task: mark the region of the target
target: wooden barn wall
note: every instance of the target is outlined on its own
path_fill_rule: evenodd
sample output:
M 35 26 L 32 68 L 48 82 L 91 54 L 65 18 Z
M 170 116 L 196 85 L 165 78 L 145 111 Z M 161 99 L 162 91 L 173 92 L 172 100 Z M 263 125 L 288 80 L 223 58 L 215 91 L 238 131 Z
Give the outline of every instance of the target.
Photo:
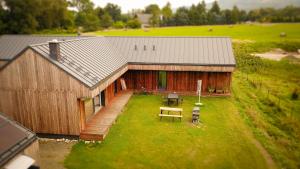
M 0 70 L 1 68 L 1 67 L 5 65 L 8 61 L 0 60 Z
M 189 91 L 196 91 L 197 89 L 197 82 L 198 80 L 202 80 L 202 91 L 203 93 L 207 93 L 209 87 L 211 87 L 217 89 L 224 90 L 225 88 L 229 90 L 230 89 L 231 77 L 231 73 L 225 72 L 180 72 L 176 71 L 178 72 L 167 72 L 167 91 L 178 91 L 182 92 Z
M 224 88 L 230 89 L 231 81 L 231 72 L 206 72 L 184 71 L 167 71 L 167 87 L 166 91 L 188 92 L 197 90 L 197 80 L 202 80 L 202 92 L 207 93 L 209 87 L 217 89 L 226 89 Z M 136 70 L 130 70 L 123 75 L 126 82 L 127 87 L 130 89 L 139 90 L 144 86 L 147 90 L 154 91 L 158 89 L 158 71 Z
M 105 105 L 108 105 L 113 98 L 114 96 L 114 83 L 110 84 L 105 90 Z
M 138 90 L 142 89 L 142 87 L 146 88 L 148 90 L 157 90 L 158 78 L 158 72 L 156 71 L 138 70 L 140 71 L 132 70 L 128 70 L 123 76 L 124 80 L 125 78 L 126 85 L 128 89 L 134 89 Z
M 79 135 L 80 129 L 80 114 L 77 99 L 81 97 L 85 97 L 90 95 L 89 89 L 60 69 L 52 64 L 44 58 L 29 49 L 22 54 L 22 55 L 0 72 L 0 77 L 1 81 L 0 86 L 0 111 L 5 113 L 14 119 L 35 132 L 40 133 L 65 134 L 70 135 Z

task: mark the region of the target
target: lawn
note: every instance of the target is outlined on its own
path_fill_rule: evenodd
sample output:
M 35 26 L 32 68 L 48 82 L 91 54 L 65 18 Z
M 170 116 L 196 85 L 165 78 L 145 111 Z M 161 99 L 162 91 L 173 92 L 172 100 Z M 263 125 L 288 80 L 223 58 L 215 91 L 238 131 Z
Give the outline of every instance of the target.
M 105 141 L 101 143 L 89 144 L 81 142 L 74 146 L 71 153 L 65 160 L 65 166 L 68 168 L 80 169 L 87 168 L 91 169 L 96 168 L 200 168 L 243 168 L 247 169 L 260 168 L 268 168 L 264 157 L 258 148 L 252 135 L 241 118 L 232 98 L 203 98 L 202 102 L 206 105 L 201 109 L 201 124 L 197 126 L 191 123 L 191 111 L 198 97 L 188 96 L 184 97 L 184 101 L 181 106 L 184 110 L 182 122 L 178 121 L 172 122 L 172 120 L 166 118 L 161 121 L 158 119 L 159 108 L 162 104 L 161 96 L 157 95 L 134 95 L 129 102 L 124 110 L 123 114 L 119 116 L 117 123 L 111 129 Z
M 287 40 L 292 41 L 300 41 L 300 23 L 295 24 L 243 24 L 230 26 L 228 25 L 201 26 L 190 26 L 155 28 L 151 28 L 146 31 L 140 29 L 132 30 L 134 29 L 122 30 L 107 30 L 88 33 L 86 34 L 91 35 L 116 36 L 228 36 L 234 39 L 254 41 L 283 41 Z M 283 38 L 279 36 L 281 32 L 285 32 L 287 36 Z M 209 31 L 210 28 L 213 31 Z
M 185 118 L 182 122 L 173 123 L 166 120 L 161 122 L 156 118 L 161 101 L 159 96 L 141 96 L 135 95 L 130 101 L 125 111 L 117 123 L 111 130 L 107 138 L 103 143 L 87 145 L 80 143 L 74 146 L 72 152 L 65 161 L 66 168 L 267 168 L 270 164 L 270 156 L 279 168 L 295 169 L 300 167 L 300 84 L 300 59 L 288 58 L 278 61 L 273 61 L 252 57 L 251 53 L 268 51 L 273 48 L 281 48 L 287 51 L 295 51 L 300 48 L 300 24 L 268 24 L 254 25 L 213 26 L 154 28 L 146 32 L 142 30 L 118 30 L 102 31 L 90 33 L 94 35 L 129 36 L 231 36 L 234 40 L 234 50 L 237 63 L 237 70 L 233 73 L 232 84 L 232 96 L 228 98 L 203 98 L 205 105 L 202 110 L 202 124 L 197 127 L 190 124 L 190 113 L 196 98 L 192 97 L 185 97 L 183 106 Z M 287 37 L 283 38 L 279 36 L 280 32 L 286 32 Z M 298 95 L 298 99 L 292 99 L 293 92 Z M 207 31 L 212 28 L 212 32 Z

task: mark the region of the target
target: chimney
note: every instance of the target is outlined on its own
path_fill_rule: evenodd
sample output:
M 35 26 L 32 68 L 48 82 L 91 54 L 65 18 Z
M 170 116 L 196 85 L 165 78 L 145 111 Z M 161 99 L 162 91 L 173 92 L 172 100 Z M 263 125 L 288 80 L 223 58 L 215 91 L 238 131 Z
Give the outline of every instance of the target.
M 60 45 L 57 39 L 53 39 L 53 40 L 49 42 L 49 45 L 50 57 L 55 60 L 58 61 L 61 59 L 60 49 Z

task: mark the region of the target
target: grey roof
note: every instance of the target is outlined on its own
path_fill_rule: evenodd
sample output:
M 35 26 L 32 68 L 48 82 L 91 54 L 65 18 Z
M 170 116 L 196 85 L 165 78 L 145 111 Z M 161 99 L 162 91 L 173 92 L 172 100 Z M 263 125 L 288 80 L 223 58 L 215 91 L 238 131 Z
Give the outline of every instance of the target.
M 87 37 L 69 36 L 53 36 L 35 35 L 4 35 L 0 36 L 0 60 L 10 60 L 14 57 L 25 48 L 30 45 L 32 44 L 36 44 L 43 43 L 50 41 L 54 39 L 61 40 L 66 40 L 82 38 L 86 38 Z
M 69 73 L 76 78 L 81 81 L 89 87 L 92 87 L 101 81 L 109 76 L 127 63 L 127 58 L 121 55 L 120 55 L 119 51 L 113 49 L 105 37 L 93 37 L 89 38 L 77 40 L 73 40 L 65 41 L 60 43 L 61 54 L 63 58 L 62 60 L 56 61 L 50 58 L 49 53 L 49 47 L 48 43 L 39 45 L 33 45 L 32 48 L 45 57 Z
M 149 24 L 150 20 L 150 19 L 152 16 L 152 14 L 137 14 L 137 16 L 138 20 L 142 23 L 140 24 Z
M 0 169 L 2 165 L 3 165 L 16 155 L 18 154 L 34 141 L 37 139 L 36 135 L 28 129 L 22 126 L 16 122 L 10 119 L 0 112 Z
M 110 43 L 120 51 L 122 52 L 122 54 L 128 57 L 128 63 L 151 64 L 165 64 L 188 65 L 210 65 L 235 66 L 235 60 L 233 54 L 232 48 L 231 39 L 227 37 L 115 37 L 106 37 Z
M 49 53 L 49 47 L 48 43 L 39 44 L 29 46 L 34 50 L 65 71 L 83 83 L 90 88 L 94 87 L 99 83 L 107 78 L 124 66 L 128 64 L 155 64 L 159 65 L 163 64 L 174 65 L 216 66 L 235 66 L 235 61 L 232 49 L 231 39 L 227 37 L 112 37 L 106 36 L 108 37 L 91 37 L 79 39 L 67 40 L 59 42 L 61 52 L 63 59 L 59 61 L 50 58 Z

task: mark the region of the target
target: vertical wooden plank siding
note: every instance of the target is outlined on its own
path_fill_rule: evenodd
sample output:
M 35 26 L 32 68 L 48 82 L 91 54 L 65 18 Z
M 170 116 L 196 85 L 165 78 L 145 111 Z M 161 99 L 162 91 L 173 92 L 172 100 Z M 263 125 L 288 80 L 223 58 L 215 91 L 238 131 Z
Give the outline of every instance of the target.
M 0 86 L 0 111 L 5 113 L 25 126 L 38 133 L 64 134 L 69 135 L 79 135 L 80 129 L 80 113 L 77 100 L 78 98 L 90 96 L 90 91 L 81 83 L 70 76 L 65 72 L 34 52 L 30 48 L 18 58 L 4 69 L 0 71 L 0 77 L 1 81 Z
M 158 71 L 151 71 L 143 70 L 139 71 L 133 70 L 129 70 L 122 76 L 125 80 L 127 88 L 130 89 L 134 89 L 138 90 L 142 89 L 142 87 L 146 88 L 148 90 L 157 90 L 158 78 Z
M 114 96 L 114 83 L 110 84 L 105 90 L 105 105 L 108 105 L 113 98 Z
M 231 76 L 231 72 L 207 72 L 185 71 L 167 71 L 167 91 L 187 92 L 196 91 L 197 89 L 197 80 L 202 80 L 202 91 L 204 94 L 208 92 L 208 87 L 212 87 L 216 89 L 220 89 L 222 90 L 226 88 L 230 90 Z M 130 89 L 139 90 L 143 87 L 150 91 L 155 91 L 159 89 L 157 88 L 158 82 L 158 71 L 136 70 L 130 70 L 123 75 L 126 82 L 127 87 Z

